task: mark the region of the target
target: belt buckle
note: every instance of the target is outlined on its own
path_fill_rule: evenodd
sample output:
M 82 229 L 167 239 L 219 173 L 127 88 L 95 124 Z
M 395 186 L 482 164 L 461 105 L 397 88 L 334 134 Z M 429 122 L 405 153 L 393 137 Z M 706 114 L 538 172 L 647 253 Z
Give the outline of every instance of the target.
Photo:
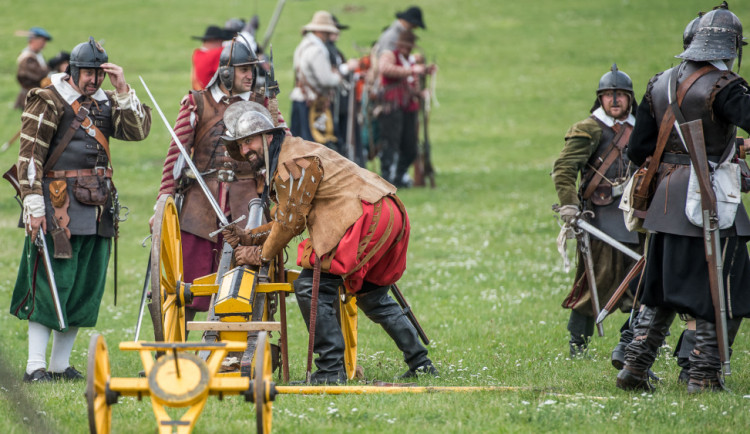
M 101 176 L 104 176 L 106 173 L 106 167 L 98 166 L 97 166 L 93 168 L 93 174 Z
M 624 186 L 625 184 L 621 182 L 617 182 L 614 184 L 612 184 L 612 197 L 618 197 L 622 196 L 624 190 Z
M 228 170 L 220 169 L 219 171 L 218 169 L 217 177 L 220 182 L 232 182 L 236 180 L 234 171 L 230 170 Z

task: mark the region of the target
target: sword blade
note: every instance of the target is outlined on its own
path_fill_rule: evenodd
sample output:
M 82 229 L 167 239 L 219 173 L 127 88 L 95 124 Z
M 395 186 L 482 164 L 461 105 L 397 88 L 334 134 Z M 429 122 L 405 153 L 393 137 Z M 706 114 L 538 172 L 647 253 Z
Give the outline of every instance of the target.
M 138 317 L 135 332 L 135 336 L 134 341 L 138 342 L 140 333 L 143 316 L 147 297 L 147 293 L 150 288 L 151 272 L 151 261 L 152 257 L 150 252 L 146 272 L 141 297 Z
M 41 239 L 43 260 L 46 272 L 47 272 L 48 280 L 58 322 L 61 330 L 66 328 L 66 326 L 62 310 L 58 291 L 55 280 L 54 272 L 51 265 L 51 261 L 49 256 L 49 252 L 44 234 L 40 231 L 37 236 L 37 239 Z
M 579 247 L 584 255 L 584 265 L 594 310 L 597 313 L 601 311 L 598 295 L 598 290 L 596 284 L 596 278 L 591 250 L 589 234 L 584 231 L 579 242 Z M 603 338 L 604 334 L 603 327 L 601 323 L 597 323 L 596 325 L 599 336 Z
M 139 77 L 141 82 L 150 98 L 178 148 L 183 156 L 186 162 L 195 175 L 197 181 L 212 207 L 222 225 L 226 227 L 229 223 L 227 219 L 213 195 L 208 188 L 200 173 L 194 164 L 190 155 L 186 150 L 169 123 L 141 75 Z
M 641 259 L 642 255 L 639 254 L 618 241 L 586 221 L 579 218 L 574 223 L 577 227 L 585 231 L 591 235 L 620 251 L 633 259 L 637 261 Z

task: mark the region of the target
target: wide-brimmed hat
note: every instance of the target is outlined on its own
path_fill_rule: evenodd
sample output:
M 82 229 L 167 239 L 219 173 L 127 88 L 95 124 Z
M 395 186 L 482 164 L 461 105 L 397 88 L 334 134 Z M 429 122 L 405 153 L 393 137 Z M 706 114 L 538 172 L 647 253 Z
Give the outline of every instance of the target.
M 40 37 L 44 38 L 48 41 L 52 41 L 52 36 L 44 29 L 40 27 L 31 27 L 29 31 L 29 37 Z
M 411 6 L 407 10 L 400 12 L 396 13 L 396 17 L 404 20 L 416 26 L 421 28 L 426 29 L 422 17 L 422 12 L 420 8 L 416 6 Z
M 339 30 L 336 25 L 336 23 L 333 19 L 332 15 L 326 11 L 317 11 L 313 16 L 311 22 L 302 27 L 302 32 L 309 31 L 317 31 L 338 34 Z
M 215 25 L 207 26 L 204 36 L 192 36 L 192 38 L 204 41 L 211 40 L 231 40 L 233 35 L 229 32 Z

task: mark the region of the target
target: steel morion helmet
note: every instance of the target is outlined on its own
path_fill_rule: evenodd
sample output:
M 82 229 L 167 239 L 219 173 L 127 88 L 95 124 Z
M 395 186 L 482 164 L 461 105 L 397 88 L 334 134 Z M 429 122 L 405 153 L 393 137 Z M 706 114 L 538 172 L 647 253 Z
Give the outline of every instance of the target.
M 245 159 L 237 142 L 239 140 L 251 136 L 264 133 L 283 132 L 283 128 L 274 126 L 271 117 L 270 113 L 263 105 L 250 101 L 241 101 L 230 105 L 225 112 L 223 118 L 226 129 L 226 133 L 220 137 L 224 143 L 230 157 L 236 160 L 244 161 Z
M 219 66 L 217 72 L 208 84 L 207 88 L 213 85 L 218 80 L 225 86 L 227 90 L 232 91 L 234 78 L 234 66 L 251 65 L 262 63 L 252 49 L 249 42 L 239 34 L 233 38 L 231 42 L 224 47 L 220 55 Z M 254 67 L 253 82 L 253 88 L 257 77 L 257 68 Z
M 742 25 L 738 17 L 727 9 L 721 7 L 707 13 L 700 19 L 696 33 L 689 46 L 680 54 L 675 57 L 695 61 L 707 61 L 732 59 L 737 58 L 741 63 L 741 47 L 746 44 L 742 35 Z
M 687 25 L 683 33 L 683 50 L 687 49 L 694 37 L 698 29 L 700 20 L 704 13 L 700 12 L 697 17 L 690 21 Z
M 81 68 L 91 68 L 100 69 L 102 64 L 108 62 L 108 55 L 101 45 L 95 41 L 93 37 L 90 37 L 88 42 L 81 43 L 74 47 L 70 55 L 70 63 L 69 61 L 70 73 L 73 81 L 77 86 L 79 80 Z

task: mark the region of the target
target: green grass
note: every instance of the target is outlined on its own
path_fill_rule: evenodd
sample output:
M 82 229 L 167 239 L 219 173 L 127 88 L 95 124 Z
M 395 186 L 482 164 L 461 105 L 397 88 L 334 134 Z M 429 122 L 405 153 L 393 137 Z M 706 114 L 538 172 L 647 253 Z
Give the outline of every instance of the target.
M 651 75 L 676 63 L 683 28 L 698 10 L 711 8 L 712 2 L 689 0 L 679 2 L 551 0 L 523 2 L 433 0 L 420 2 L 428 30 L 418 32 L 426 54 L 439 62 L 438 95 L 441 105 L 432 112 L 431 132 L 438 188 L 401 191 L 413 225 L 407 272 L 400 284 L 432 341 L 429 353 L 443 375 L 420 383 L 443 386 L 514 385 L 528 390 L 493 393 L 355 396 L 279 396 L 274 405 L 274 429 L 278 432 L 385 432 L 519 432 L 740 431 L 749 426 L 748 334 L 741 330 L 734 347 L 732 394 L 689 396 L 676 382 L 678 370 L 667 349 L 653 369 L 665 379 L 653 395 L 623 393 L 614 387 L 615 372 L 608 359 L 625 316 L 618 312 L 605 322 L 605 337 L 594 339 L 589 360 L 567 360 L 567 312 L 559 307 L 573 276 L 564 274 L 554 243 L 558 229 L 549 206 L 557 200 L 548 174 L 569 125 L 587 116 L 599 78 L 614 62 L 632 77 L 639 99 Z M 20 114 L 9 107 L 17 92 L 14 61 L 25 42 L 12 31 L 40 24 L 55 36 L 44 53 L 48 58 L 61 49 L 68 50 L 91 35 L 104 40 L 111 60 L 125 68 L 125 76 L 144 102 L 148 98 L 137 77 L 143 76 L 170 120 L 175 118 L 179 101 L 189 87 L 190 52 L 198 45 L 189 37 L 232 16 L 260 15 L 263 34 L 276 2 L 202 1 L 191 0 L 26 2 L 3 0 L 0 30 L 0 140 L 4 141 L 18 129 Z M 112 142 L 115 177 L 123 203 L 130 207 L 130 219 L 121 227 L 118 307 L 113 307 L 111 277 L 96 328 L 81 330 L 71 360 L 80 370 L 86 367 L 89 335 L 102 332 L 108 342 L 113 377 L 133 377 L 141 368 L 137 355 L 117 350 L 118 342 L 133 339 L 139 297 L 148 253 L 139 243 L 146 235 L 168 141 L 168 132 L 155 114 L 151 136 L 142 143 Z M 34 423 L 44 422 L 55 432 L 78 433 L 87 431 L 87 409 L 83 384 L 23 386 L 10 381 L 22 377 L 26 358 L 26 323 L 0 314 L 0 352 L 7 375 L 0 375 L 0 417 L 9 433 L 46 431 Z M 292 81 L 291 57 L 300 37 L 299 30 L 317 10 L 327 8 L 352 29 L 344 32 L 339 45 L 346 55 L 356 55 L 353 45 L 368 46 L 404 3 L 384 0 L 316 1 L 289 0 L 273 39 L 276 69 L 283 92 L 278 99 L 287 119 Z M 14 227 L 19 213 L 8 184 L 0 187 L 0 296 L 7 312 L 21 251 L 23 233 Z M 367 319 L 361 318 L 359 358 L 368 378 L 390 379 L 407 369 L 391 340 Z M 196 432 L 234 432 L 254 430 L 254 408 L 236 396 L 219 401 L 211 397 L 196 427 Z M 148 399 L 121 398 L 113 410 L 114 432 L 154 432 L 155 423 Z M 303 378 L 307 338 L 296 304 L 289 304 L 291 371 L 293 379 Z M 741 19 L 750 19 L 747 6 L 736 1 L 730 4 Z M 10 166 L 16 157 L 12 151 L 0 155 L 0 167 Z M 682 325 L 676 322 L 666 343 L 673 348 Z M 152 333 L 147 318 L 142 337 Z

